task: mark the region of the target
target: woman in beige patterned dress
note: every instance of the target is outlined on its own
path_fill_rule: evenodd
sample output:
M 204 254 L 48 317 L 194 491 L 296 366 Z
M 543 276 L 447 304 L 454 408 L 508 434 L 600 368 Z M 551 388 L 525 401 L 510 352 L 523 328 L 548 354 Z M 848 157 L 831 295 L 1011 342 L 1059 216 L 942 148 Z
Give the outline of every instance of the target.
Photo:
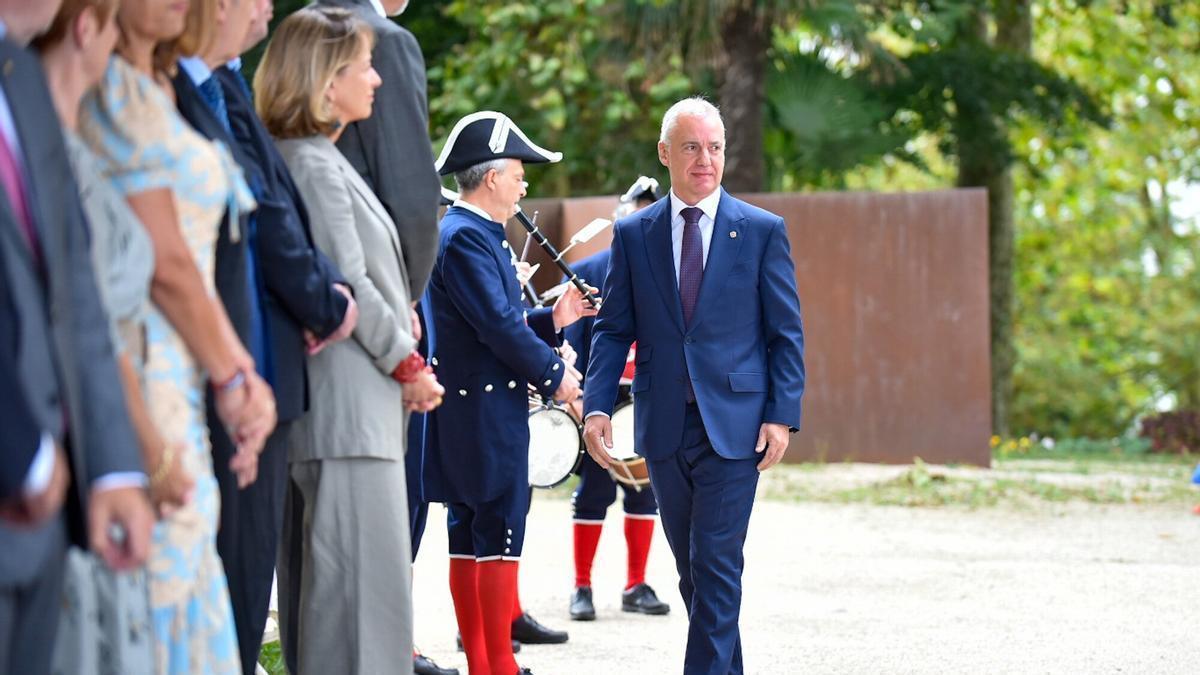
M 182 32 L 189 3 L 176 0 L 125 0 L 117 14 L 122 39 L 96 91 L 84 100 L 79 129 L 81 137 L 103 162 L 105 175 L 138 215 L 154 243 L 156 265 L 151 292 L 157 308 L 146 316 L 147 352 L 144 373 L 150 416 L 168 443 L 161 462 L 179 461 L 195 479 L 195 498 L 157 525 L 148 569 L 156 649 L 156 670 L 161 673 L 237 673 L 240 667 L 226 583 L 215 546 L 219 496 L 213 476 L 204 409 L 205 379 L 212 383 L 220 413 L 243 446 L 233 465 L 243 483 L 253 480 L 258 450 L 274 423 L 273 399 L 266 385 L 254 374 L 253 362 L 231 328 L 213 289 L 214 247 L 221 219 L 254 207 L 253 198 L 226 149 L 201 138 L 176 114 L 161 64 L 174 62 L 171 40 Z M 182 447 L 178 457 L 171 456 L 172 447 Z

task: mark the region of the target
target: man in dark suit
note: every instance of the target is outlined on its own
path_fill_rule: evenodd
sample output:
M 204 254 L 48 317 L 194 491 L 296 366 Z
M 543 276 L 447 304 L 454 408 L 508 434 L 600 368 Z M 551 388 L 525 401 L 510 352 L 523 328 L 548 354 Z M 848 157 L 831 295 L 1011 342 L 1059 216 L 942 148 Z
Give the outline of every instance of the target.
M 187 73 L 210 113 L 227 123 L 235 154 L 259 205 L 247 221 L 256 284 L 251 289 L 259 314 L 262 345 L 255 357 L 260 371 L 275 392 L 278 422 L 259 458 L 257 481 L 240 490 L 230 471 L 216 471 L 223 501 L 216 545 L 226 571 L 244 674 L 254 674 L 268 612 L 287 482 L 287 440 L 291 422 L 303 415 L 309 404 L 305 332 L 310 336 L 312 350 L 348 336 L 356 323 L 357 309 L 344 279 L 331 261 L 313 247 L 304 205 L 273 142 L 255 112 L 245 80 L 227 65 L 231 55 L 246 51 L 265 36 L 266 16 L 258 0 L 236 0 L 230 2 L 213 39 L 196 58 L 185 61 Z M 234 449 L 226 440 L 212 443 L 218 466 L 227 463 Z M 187 82 L 176 82 L 181 108 L 194 103 Z
M 78 546 L 89 547 L 115 569 L 130 569 L 145 562 L 154 518 L 144 491 L 146 480 L 135 435 L 129 422 L 109 334 L 93 276 L 85 223 L 57 118 L 38 59 L 22 47 L 50 23 L 59 3 L 0 0 L 0 353 L 0 387 L 18 402 L 4 408 L 4 431 L 0 438 L 0 635 L 0 673 L 48 673 L 59 605 L 67 533 Z
M 738 620 L 741 598 L 742 551 L 759 474 L 782 459 L 790 432 L 799 429 L 804 378 L 802 328 L 789 245 L 783 219 L 730 196 L 721 189 L 726 131 L 717 109 L 702 98 L 681 100 L 665 114 L 658 148 L 660 161 L 669 169 L 672 187 L 669 197 L 616 223 L 603 306 L 594 330 L 585 395 L 585 437 L 590 455 L 605 469 L 611 462 L 612 433 L 610 418 L 630 343 L 637 341 L 636 373 L 632 386 L 635 404 L 635 446 L 646 458 L 665 533 L 676 560 L 681 593 L 689 614 L 689 636 L 683 672 L 719 675 L 743 672 Z
M 388 211 L 397 227 L 409 276 L 410 296 L 415 299 L 421 297 L 429 278 L 438 246 L 438 227 L 437 216 L 440 188 L 429 137 L 425 65 L 418 43 L 410 32 L 387 18 L 404 12 L 409 0 L 316 0 L 318 5 L 342 7 L 354 11 L 373 28 L 376 40 L 372 55 L 374 67 L 382 78 L 382 85 L 376 90 L 374 111 L 370 118 L 349 125 L 337 142 L 338 147 L 359 172 Z
M 584 309 L 581 295 L 572 286 L 553 307 L 525 311 L 503 223 L 513 216 L 525 189 L 523 163 L 557 162 L 562 156 L 534 145 L 505 114 L 487 111 L 466 116 L 454 127 L 437 165 L 442 174 L 454 174 L 462 195 L 447 211 L 441 226 L 439 253 L 429 287 L 430 310 L 437 339 L 437 357 L 431 360 L 448 393 L 442 406 L 429 415 L 423 471 L 424 498 L 448 504 L 450 587 L 470 672 L 514 673 L 518 670 L 510 643 L 517 586 L 517 564 L 522 550 L 526 513 L 529 506 L 527 388 L 531 383 L 543 397 L 571 402 L 578 394 L 578 374 L 552 350 L 559 344 L 558 330 L 595 311 Z

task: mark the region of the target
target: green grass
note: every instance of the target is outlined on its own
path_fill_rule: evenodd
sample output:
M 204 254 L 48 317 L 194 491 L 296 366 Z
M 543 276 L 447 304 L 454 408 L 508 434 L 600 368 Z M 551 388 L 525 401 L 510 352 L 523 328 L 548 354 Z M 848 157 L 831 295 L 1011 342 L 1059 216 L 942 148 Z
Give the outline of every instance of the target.
M 899 472 L 877 471 L 887 477 L 873 480 L 856 475 L 852 467 L 840 465 L 789 465 L 764 475 L 759 492 L 768 499 L 825 503 L 856 503 L 894 506 L 987 508 L 994 507 L 1035 508 L 1046 505 L 1073 502 L 1100 504 L 1154 504 L 1189 505 L 1200 501 L 1200 492 L 1189 482 L 1195 458 L 1167 457 L 1147 454 L 1119 455 L 1077 452 L 1050 454 L 1030 452 L 996 459 L 991 470 L 930 466 L 919 460 Z
M 263 645 L 259 658 L 259 662 L 270 675 L 288 675 L 281 650 L 281 644 L 278 640 Z

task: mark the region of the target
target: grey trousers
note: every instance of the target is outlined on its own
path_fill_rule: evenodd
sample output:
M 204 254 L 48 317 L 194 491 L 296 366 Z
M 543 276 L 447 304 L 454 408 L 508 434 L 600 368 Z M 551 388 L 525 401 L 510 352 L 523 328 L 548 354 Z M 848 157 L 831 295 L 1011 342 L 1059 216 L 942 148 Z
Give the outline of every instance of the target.
M 378 673 L 412 673 L 411 557 L 404 462 L 371 458 L 348 458 L 291 462 L 289 491 L 297 491 L 303 515 L 297 519 L 285 514 L 278 569 L 279 617 L 284 652 L 293 652 L 298 675 L 333 673 L 370 675 Z M 290 508 L 298 500 L 287 499 Z

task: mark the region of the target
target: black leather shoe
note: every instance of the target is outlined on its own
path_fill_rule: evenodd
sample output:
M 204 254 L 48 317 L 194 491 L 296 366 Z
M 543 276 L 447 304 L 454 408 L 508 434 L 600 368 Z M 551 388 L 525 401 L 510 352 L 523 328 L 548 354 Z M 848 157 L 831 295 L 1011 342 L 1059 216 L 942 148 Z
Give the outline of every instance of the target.
M 426 656 L 418 653 L 414 655 L 414 659 L 413 668 L 415 675 L 459 675 L 459 671 L 454 668 L 440 668 L 433 660 Z
M 461 633 L 456 633 L 456 645 L 457 651 L 462 652 L 464 651 L 461 635 Z M 521 643 L 514 639 L 511 644 L 513 653 L 515 654 L 520 652 Z
M 526 668 L 520 668 L 517 674 L 518 675 L 532 675 L 532 671 L 530 669 Z
M 512 636 L 514 640 L 526 644 L 556 644 L 565 643 L 570 635 L 565 631 L 558 631 L 550 629 L 542 625 L 526 611 L 517 619 L 512 622 Z
M 579 621 L 592 621 L 596 618 L 591 587 L 584 586 L 576 588 L 572 596 L 569 611 L 571 619 Z
M 622 610 L 626 612 L 636 612 L 651 615 L 665 615 L 671 610 L 668 604 L 658 599 L 654 591 L 649 585 L 643 583 L 637 585 L 630 589 L 623 592 L 622 597 Z

